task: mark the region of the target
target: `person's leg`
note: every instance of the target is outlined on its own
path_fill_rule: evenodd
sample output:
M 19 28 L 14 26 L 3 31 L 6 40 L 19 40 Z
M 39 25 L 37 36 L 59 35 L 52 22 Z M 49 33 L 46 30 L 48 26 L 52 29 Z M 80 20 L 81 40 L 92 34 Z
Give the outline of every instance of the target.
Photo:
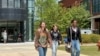
M 39 56 L 44 56 L 44 52 L 43 47 L 38 47 Z
M 71 43 L 71 56 L 75 56 L 75 40 L 72 40 Z
M 4 39 L 4 43 L 6 43 L 6 39 Z
M 46 56 L 47 51 L 47 47 L 45 47 L 44 49 L 43 47 L 44 55 L 45 56 Z
M 55 41 L 55 56 L 57 56 L 57 51 L 58 45 L 58 41 Z
M 76 43 L 76 56 L 80 56 L 80 44 L 79 40 L 76 40 L 75 45 Z
M 55 41 L 52 41 L 52 56 L 55 56 L 56 55 L 55 51 L 56 53 L 56 48 Z
M 16 41 L 14 42 L 17 42 L 17 36 L 14 37 L 16 38 L 12 38 Z
M 7 38 L 4 38 L 4 43 L 7 43 Z

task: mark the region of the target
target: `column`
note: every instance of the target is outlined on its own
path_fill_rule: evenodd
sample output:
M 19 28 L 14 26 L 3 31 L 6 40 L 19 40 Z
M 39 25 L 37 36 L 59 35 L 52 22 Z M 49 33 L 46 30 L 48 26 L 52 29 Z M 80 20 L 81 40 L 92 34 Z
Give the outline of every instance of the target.
M 91 30 L 94 31 L 95 29 L 94 24 L 95 26 L 95 19 L 93 18 L 91 18 Z

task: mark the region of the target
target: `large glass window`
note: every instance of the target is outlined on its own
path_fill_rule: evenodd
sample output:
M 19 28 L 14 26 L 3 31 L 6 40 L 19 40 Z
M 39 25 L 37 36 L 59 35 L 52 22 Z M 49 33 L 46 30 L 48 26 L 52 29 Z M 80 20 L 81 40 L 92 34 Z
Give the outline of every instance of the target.
M 27 1 L 25 0 L 24 1 L 24 7 L 26 8 L 27 5 Z
M 20 0 L 20 4 L 21 8 L 24 8 L 24 0 Z
M 93 6 L 92 4 L 93 8 L 91 9 L 93 9 L 93 13 L 96 14 L 100 13 L 100 0 L 93 0 Z
M 32 14 L 33 8 L 28 8 L 29 15 L 30 14 Z
M 7 8 L 7 0 L 2 0 L 2 8 Z
M 33 0 L 29 0 L 28 3 L 28 7 L 33 7 L 34 5 Z
M 8 8 L 14 8 L 14 0 L 8 0 Z
M 15 8 L 20 8 L 20 0 L 15 0 Z
M 21 8 L 26 8 L 26 0 L 20 0 Z
M 0 1 L 0 9 L 1 7 L 1 0 Z

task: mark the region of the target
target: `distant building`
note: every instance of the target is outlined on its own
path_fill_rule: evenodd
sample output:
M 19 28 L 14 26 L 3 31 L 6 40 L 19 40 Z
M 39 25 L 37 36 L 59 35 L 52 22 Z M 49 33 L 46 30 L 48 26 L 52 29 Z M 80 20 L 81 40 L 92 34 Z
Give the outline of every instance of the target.
M 61 3 L 62 3 L 62 7 L 71 8 L 72 6 L 81 5 L 79 4 L 83 1 L 81 0 L 62 0 L 58 2 Z
M 22 35 L 22 42 L 31 41 L 33 40 L 33 31 L 34 27 L 33 29 L 34 17 L 34 0 L 0 0 L 0 41 L 2 39 L 1 32 L 4 30 L 2 29 L 6 29 L 8 34 L 7 36 L 8 38 L 7 42 L 8 41 L 14 42 L 17 38 L 14 37 L 14 34 L 15 30 L 18 34 L 21 33 Z
M 91 30 L 95 33 L 96 33 L 100 34 L 100 0 L 83 0 L 84 3 L 87 4 L 87 8 L 90 12 L 92 17 L 90 17 L 91 21 Z

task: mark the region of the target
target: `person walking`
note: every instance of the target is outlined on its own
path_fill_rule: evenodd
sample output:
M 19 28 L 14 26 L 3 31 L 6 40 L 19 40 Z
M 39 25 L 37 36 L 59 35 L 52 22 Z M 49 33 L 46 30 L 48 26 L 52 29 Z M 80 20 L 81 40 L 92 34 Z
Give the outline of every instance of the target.
M 2 36 L 5 44 L 7 41 L 7 31 L 5 29 L 2 33 Z
M 40 25 L 35 34 L 35 47 L 38 52 L 39 52 L 39 56 L 46 56 L 47 49 L 48 45 L 49 42 L 51 48 L 52 45 L 52 41 L 51 38 L 50 33 L 46 27 L 46 23 L 45 22 L 41 22 Z
M 80 43 L 82 43 L 81 35 L 80 28 L 78 26 L 78 21 L 74 19 L 74 20 L 71 21 L 71 28 L 70 26 L 67 30 L 68 41 L 71 46 L 71 56 L 80 56 Z
M 14 41 L 17 42 L 18 40 L 18 31 L 16 29 L 14 32 Z
M 57 56 L 57 50 L 58 46 L 61 42 L 62 38 L 57 26 L 58 25 L 53 25 L 52 29 L 51 30 L 52 43 L 52 56 Z

